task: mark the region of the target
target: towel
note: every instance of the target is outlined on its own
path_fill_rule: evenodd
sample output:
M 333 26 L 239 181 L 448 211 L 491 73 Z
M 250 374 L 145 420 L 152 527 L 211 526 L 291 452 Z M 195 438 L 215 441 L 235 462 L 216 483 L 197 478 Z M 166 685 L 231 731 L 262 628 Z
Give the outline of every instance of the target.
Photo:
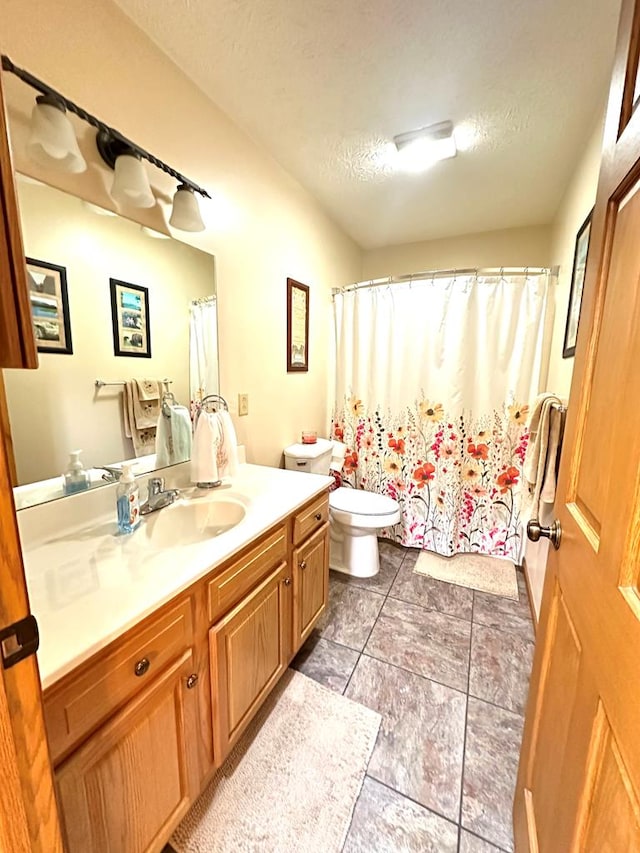
M 224 410 L 217 414 L 221 424 L 222 434 L 222 441 L 218 449 L 218 465 L 220 477 L 232 477 L 237 475 L 238 465 L 237 440 L 234 426 L 230 415 L 228 411 Z
M 159 400 L 161 393 L 161 382 L 157 380 L 145 379 L 135 379 L 138 399 L 142 401 L 153 400 Z
M 560 447 L 562 413 L 557 407 L 563 403 L 555 394 L 546 393 L 539 395 L 534 404 L 529 425 L 530 437 L 523 466 L 523 474 L 528 486 L 528 501 L 532 518 L 539 519 L 544 509 L 542 503 L 553 503 L 555 498 L 557 457 Z
M 231 417 L 227 411 L 212 413 L 202 411 L 197 420 L 193 443 L 191 462 L 191 476 L 192 482 L 214 482 L 225 477 L 232 477 L 236 475 L 238 467 L 237 438 Z
M 159 400 L 147 401 L 144 405 L 155 406 L 155 413 L 153 417 L 150 410 L 145 414 L 141 409 L 141 404 L 137 396 L 137 382 L 133 380 L 125 383 L 123 397 L 123 418 L 125 435 L 132 439 L 135 456 L 139 457 L 153 453 L 155 449 L 156 428 L 160 405 Z
M 191 455 L 192 435 L 189 411 L 186 407 L 177 404 L 170 407 L 168 414 L 161 413 L 158 419 L 156 433 L 156 467 L 160 468 L 188 461 Z
M 220 480 L 218 465 L 218 448 L 222 441 L 222 428 L 218 414 L 202 411 L 197 421 L 194 435 L 191 459 L 191 482 L 200 483 L 215 482 Z

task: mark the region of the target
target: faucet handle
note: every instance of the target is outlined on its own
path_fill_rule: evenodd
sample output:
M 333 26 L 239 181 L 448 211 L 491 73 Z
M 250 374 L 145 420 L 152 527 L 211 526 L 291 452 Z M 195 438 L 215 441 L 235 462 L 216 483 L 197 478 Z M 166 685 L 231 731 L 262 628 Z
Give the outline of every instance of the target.
M 148 479 L 148 490 L 149 496 L 154 496 L 165 490 L 164 489 L 164 478 L 158 477 L 153 477 Z

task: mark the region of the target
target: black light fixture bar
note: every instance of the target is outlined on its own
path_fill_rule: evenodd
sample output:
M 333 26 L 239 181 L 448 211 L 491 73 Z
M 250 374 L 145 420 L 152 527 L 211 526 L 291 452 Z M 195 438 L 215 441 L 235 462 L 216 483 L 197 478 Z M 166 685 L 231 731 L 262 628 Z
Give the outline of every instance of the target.
M 2 68 L 6 71 L 15 75 L 25 83 L 43 95 L 53 98 L 65 106 L 67 110 L 97 129 L 103 137 L 111 139 L 124 149 L 129 149 L 161 170 L 173 177 L 180 183 L 207 198 L 211 198 L 208 192 L 168 165 L 134 143 L 117 130 L 107 125 L 99 119 L 65 97 L 29 72 L 16 66 L 7 55 L 1 55 Z

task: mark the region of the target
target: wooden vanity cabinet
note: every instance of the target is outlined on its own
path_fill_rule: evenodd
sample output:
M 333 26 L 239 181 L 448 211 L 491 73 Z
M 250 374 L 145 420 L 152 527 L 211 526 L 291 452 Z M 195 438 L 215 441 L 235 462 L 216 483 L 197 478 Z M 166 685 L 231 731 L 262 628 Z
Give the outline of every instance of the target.
M 291 584 L 290 570 L 286 563 L 281 563 L 252 593 L 245 598 L 225 617 L 212 627 L 209 634 L 213 710 L 214 751 L 216 765 L 220 765 L 246 728 L 250 721 L 289 664 L 287 642 L 288 624 L 291 620 L 290 600 L 287 591 Z
M 69 853 L 159 853 L 185 812 L 235 745 L 324 611 L 328 590 L 328 496 L 316 498 L 250 544 L 240 555 L 230 559 L 45 691 L 44 700 L 48 736 L 56 771 L 58 798 Z
M 294 648 L 296 652 L 306 640 L 325 609 L 328 598 L 329 560 L 329 525 L 325 524 L 314 534 L 293 552 L 293 589 L 294 611 L 293 616 Z
M 113 853 L 117 850 L 129 853 L 151 853 L 162 848 L 169 833 L 187 811 L 195 791 L 190 790 L 189 779 L 187 734 L 189 730 L 188 720 L 194 713 L 193 695 L 187 683 L 193 664 L 190 650 L 160 675 L 117 715 L 87 741 L 58 769 L 56 776 L 61 814 L 69 853 Z

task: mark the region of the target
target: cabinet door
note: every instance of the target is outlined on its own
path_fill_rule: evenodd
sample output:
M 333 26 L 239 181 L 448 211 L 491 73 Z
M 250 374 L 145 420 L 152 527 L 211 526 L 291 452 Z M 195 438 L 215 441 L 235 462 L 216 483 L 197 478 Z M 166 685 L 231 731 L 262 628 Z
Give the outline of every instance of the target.
M 60 805 L 69 853 L 113 853 L 117 851 L 140 853 L 161 850 L 175 826 L 186 812 L 190 801 L 188 756 L 185 732 L 191 728 L 189 716 L 194 714 L 194 691 L 187 689 L 187 679 L 193 668 L 192 654 L 189 650 L 115 717 L 86 741 L 59 769 L 56 774 Z
M 8 130 L 1 76 L 0 74 L 0 367 L 25 368 L 34 368 L 38 366 L 38 358 L 32 323 L 24 254 L 17 203 L 15 184 L 8 139 Z
M 291 577 L 285 562 L 281 565 L 225 617 L 213 626 L 209 632 L 212 692 L 215 764 L 219 766 L 242 733 L 288 664 L 287 636 L 290 629 L 291 613 L 287 605 Z
M 327 523 L 300 547 L 294 550 L 293 559 L 294 603 L 294 651 L 297 651 L 310 634 L 315 624 L 325 608 L 328 597 L 329 549 L 329 525 Z

